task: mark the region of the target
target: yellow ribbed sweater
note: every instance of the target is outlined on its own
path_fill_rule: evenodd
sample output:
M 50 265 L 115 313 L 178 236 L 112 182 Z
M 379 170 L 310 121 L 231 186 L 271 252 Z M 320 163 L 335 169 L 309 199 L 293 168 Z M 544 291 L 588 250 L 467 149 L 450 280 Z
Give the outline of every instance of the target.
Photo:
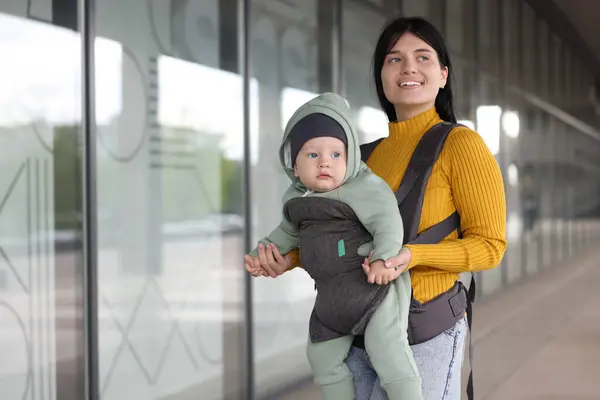
M 430 300 L 453 286 L 460 272 L 477 271 L 493 268 L 500 263 L 506 248 L 506 205 L 502 176 L 497 162 L 480 135 L 467 127 L 457 127 L 451 131 L 438 160 L 434 166 L 426 187 L 419 229 L 419 233 L 440 222 L 456 211 L 460 214 L 462 238 L 458 239 L 458 233 L 454 232 L 440 243 L 431 245 L 407 245 L 413 255 L 409 267 L 415 299 L 422 302 Z M 398 189 L 416 145 L 427 130 L 442 120 L 433 108 L 408 120 L 389 124 L 389 136 L 376 147 L 367 162 L 372 171 L 386 181 L 394 192 Z
M 434 166 L 426 187 L 419 229 L 419 233 L 443 220 L 455 211 L 460 214 L 462 238 L 458 239 L 458 232 L 453 232 L 439 244 L 417 245 L 407 245 L 413 255 L 409 267 L 415 299 L 422 302 L 430 300 L 452 287 L 462 272 L 491 269 L 500 263 L 506 248 L 506 205 L 502 176 L 496 160 L 479 134 L 465 127 L 457 127 L 450 133 L 438 160 Z M 389 136 L 380 143 L 369 157 L 367 163 L 371 170 L 386 181 L 394 192 L 398 189 L 416 145 L 427 130 L 442 120 L 433 108 L 408 120 L 389 124 Z M 298 253 L 292 252 L 292 265 L 298 265 Z

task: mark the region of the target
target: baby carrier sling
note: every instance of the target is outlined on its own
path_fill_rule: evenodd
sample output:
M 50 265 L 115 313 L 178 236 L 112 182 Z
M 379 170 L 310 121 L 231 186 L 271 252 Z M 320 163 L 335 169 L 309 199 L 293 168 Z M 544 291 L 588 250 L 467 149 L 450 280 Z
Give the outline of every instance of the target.
M 434 165 L 440 154 L 449 133 L 458 124 L 443 122 L 434 126 L 425 133 L 417 145 L 412 156 L 404 176 L 398 189 L 395 193 L 404 225 L 404 244 L 434 244 L 438 243 L 452 232 L 458 230 L 460 237 L 460 218 L 457 211 L 437 224 L 420 233 L 418 231 L 426 185 Z M 466 311 L 469 331 L 469 358 L 472 369 L 471 337 L 470 333 L 472 324 L 472 304 L 475 300 L 475 281 L 472 274 L 468 290 L 460 280 L 448 291 L 425 303 L 421 303 L 412 297 L 410 308 L 408 326 L 408 340 L 411 345 L 417 344 L 430 340 L 446 330 L 451 328 L 462 318 Z M 365 163 L 372 152 L 384 138 L 361 145 L 361 158 Z M 467 389 L 468 400 L 473 400 L 473 378 L 471 369 L 468 382 Z M 364 348 L 363 337 L 357 337 L 356 345 Z

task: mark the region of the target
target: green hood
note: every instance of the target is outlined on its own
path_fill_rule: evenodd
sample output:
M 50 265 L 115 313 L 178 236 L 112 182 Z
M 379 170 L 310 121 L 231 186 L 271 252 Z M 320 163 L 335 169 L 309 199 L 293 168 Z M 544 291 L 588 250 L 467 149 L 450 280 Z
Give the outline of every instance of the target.
M 360 150 L 357 132 L 353 122 L 350 108 L 346 100 L 337 94 L 331 93 L 324 93 L 302 105 L 291 117 L 286 126 L 280 149 L 280 161 L 286 173 L 293 183 L 296 188 L 302 191 L 306 190 L 303 184 L 295 176 L 291 156 L 291 147 L 289 141 L 289 135 L 293 127 L 303 118 L 310 114 L 319 113 L 329 116 L 339 123 L 346 133 L 348 149 L 347 154 L 347 169 L 346 174 L 342 183 L 343 184 L 356 177 L 360 171 L 366 168 L 365 164 L 361 162 Z

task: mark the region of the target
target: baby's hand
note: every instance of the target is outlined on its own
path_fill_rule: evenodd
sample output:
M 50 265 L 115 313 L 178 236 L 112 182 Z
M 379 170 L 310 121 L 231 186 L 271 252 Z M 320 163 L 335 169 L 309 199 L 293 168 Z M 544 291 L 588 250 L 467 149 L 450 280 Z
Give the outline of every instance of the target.
M 246 254 L 244 257 L 244 261 L 245 269 L 254 277 L 267 276 L 266 271 L 262 268 L 258 257 L 253 256 Z
M 370 264 L 370 270 L 367 275 L 369 283 L 375 283 L 379 285 L 385 285 L 389 283 L 395 279 L 397 275 L 395 269 L 386 268 L 383 260 L 376 260 Z

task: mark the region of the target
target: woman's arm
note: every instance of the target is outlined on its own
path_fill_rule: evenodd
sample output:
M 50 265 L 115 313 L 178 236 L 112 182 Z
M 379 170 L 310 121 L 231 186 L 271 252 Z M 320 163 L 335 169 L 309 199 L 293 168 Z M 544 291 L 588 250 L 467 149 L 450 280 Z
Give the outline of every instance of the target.
M 451 272 L 479 271 L 493 268 L 500 263 L 506 248 L 506 203 L 502 175 L 496 160 L 479 134 L 467 128 L 458 127 L 450 134 L 444 148 L 446 153 L 445 168 L 448 174 L 454 203 L 461 219 L 462 239 L 445 240 L 438 244 L 406 245 L 412 255 L 408 269 L 418 265 L 429 266 Z

